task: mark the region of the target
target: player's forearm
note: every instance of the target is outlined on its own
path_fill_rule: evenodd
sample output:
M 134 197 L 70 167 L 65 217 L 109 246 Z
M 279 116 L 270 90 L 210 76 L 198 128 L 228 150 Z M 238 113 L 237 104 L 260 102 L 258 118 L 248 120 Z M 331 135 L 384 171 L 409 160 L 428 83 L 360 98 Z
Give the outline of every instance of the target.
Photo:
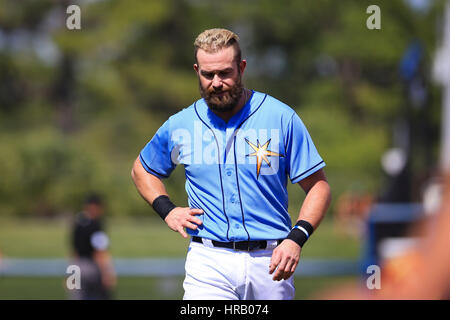
M 102 272 L 109 273 L 114 273 L 114 270 L 112 265 L 111 258 L 110 254 L 107 251 L 103 250 L 98 250 L 94 252 L 93 257 L 94 260 L 99 267 Z
M 140 195 L 151 205 L 156 198 L 161 195 L 168 195 L 164 185 L 161 180 L 157 177 L 153 175 L 148 173 L 142 166 L 140 162 L 139 158 L 137 158 L 132 169 L 131 175 L 135 185 Z
M 331 198 L 331 192 L 323 171 L 320 171 L 303 180 L 300 184 L 307 194 L 300 210 L 298 220 L 304 220 L 310 223 L 315 230 L 318 227 L 328 208 Z M 273 252 L 269 269 L 270 274 L 274 273 L 273 280 L 278 281 L 291 277 L 297 267 L 302 247 L 309 236 L 307 233 L 305 240 L 303 231 L 297 229 L 293 229 L 288 236 Z M 302 237 L 295 232 L 298 232 L 304 236 Z
M 300 210 L 298 220 L 306 220 L 316 229 L 325 215 L 327 211 L 331 201 L 331 193 L 329 185 L 326 180 L 319 180 L 314 184 L 308 192 Z

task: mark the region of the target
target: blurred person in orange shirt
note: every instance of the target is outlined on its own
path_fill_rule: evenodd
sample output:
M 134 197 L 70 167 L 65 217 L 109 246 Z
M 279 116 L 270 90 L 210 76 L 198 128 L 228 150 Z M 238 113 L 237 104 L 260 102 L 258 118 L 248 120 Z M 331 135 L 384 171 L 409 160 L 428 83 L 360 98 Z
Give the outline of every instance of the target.
M 427 300 L 450 299 L 450 172 L 445 176 L 439 209 L 436 214 L 428 217 L 425 223 L 416 225 L 411 235 L 418 236 L 420 239 L 416 246 L 393 258 L 384 260 L 381 264 L 381 287 L 377 289 L 368 289 L 364 284 L 349 283 L 339 287 L 318 293 L 314 298 L 323 299 L 343 299 L 348 300 L 359 299 L 408 300 Z

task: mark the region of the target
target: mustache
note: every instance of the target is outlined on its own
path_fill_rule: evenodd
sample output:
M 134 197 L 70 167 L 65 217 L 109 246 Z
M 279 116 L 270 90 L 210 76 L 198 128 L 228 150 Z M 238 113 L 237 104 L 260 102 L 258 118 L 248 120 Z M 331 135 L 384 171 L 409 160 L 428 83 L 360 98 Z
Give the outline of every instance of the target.
M 230 92 L 230 90 L 225 90 L 222 88 L 217 88 L 219 89 L 213 88 L 209 88 L 211 89 L 207 89 L 206 92 L 210 94 L 215 94 L 219 93 Z

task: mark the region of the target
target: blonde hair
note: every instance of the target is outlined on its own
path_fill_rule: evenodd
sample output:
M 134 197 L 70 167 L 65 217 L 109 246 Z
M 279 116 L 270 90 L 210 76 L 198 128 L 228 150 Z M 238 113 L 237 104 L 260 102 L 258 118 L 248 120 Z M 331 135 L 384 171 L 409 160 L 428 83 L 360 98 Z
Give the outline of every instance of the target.
M 204 31 L 198 35 L 194 42 L 195 52 L 195 58 L 197 62 L 197 52 L 199 48 L 209 53 L 214 53 L 219 51 L 230 46 L 234 45 L 236 50 L 236 59 L 239 64 L 241 57 L 241 50 L 239 44 L 239 36 L 233 32 L 229 30 L 220 28 L 212 28 Z

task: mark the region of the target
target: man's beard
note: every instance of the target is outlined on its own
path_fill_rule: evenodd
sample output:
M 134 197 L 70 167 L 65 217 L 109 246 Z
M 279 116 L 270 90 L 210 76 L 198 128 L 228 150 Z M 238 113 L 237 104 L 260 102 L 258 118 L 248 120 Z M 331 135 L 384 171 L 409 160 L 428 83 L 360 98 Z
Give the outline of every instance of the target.
M 199 81 L 200 94 L 205 100 L 210 109 L 214 111 L 222 113 L 232 111 L 239 101 L 242 95 L 243 91 L 243 87 L 240 76 L 235 85 L 228 90 L 225 91 L 221 89 L 220 90 L 216 90 L 213 88 L 209 90 L 203 88 Z M 221 93 L 225 92 L 222 96 L 218 96 L 217 93 Z

